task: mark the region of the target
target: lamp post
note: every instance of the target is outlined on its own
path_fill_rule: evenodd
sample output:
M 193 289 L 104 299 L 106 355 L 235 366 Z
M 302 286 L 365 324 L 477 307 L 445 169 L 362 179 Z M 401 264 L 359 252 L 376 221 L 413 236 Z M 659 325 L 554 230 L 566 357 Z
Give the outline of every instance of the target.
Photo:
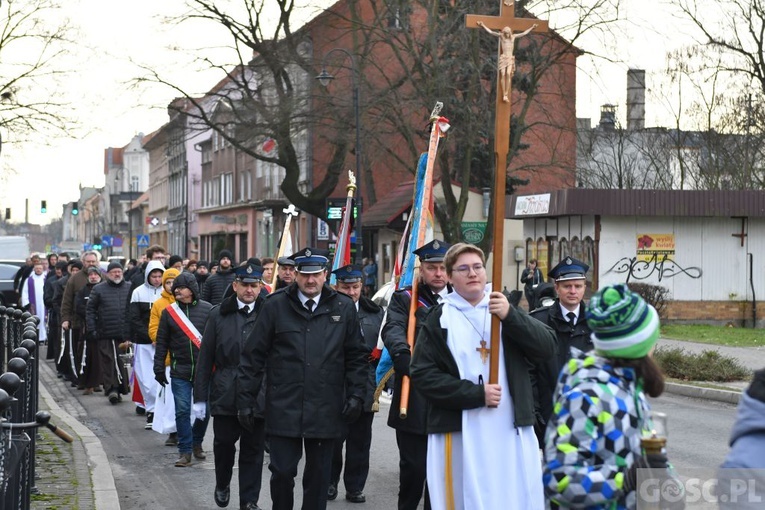
M 353 102 L 355 122 L 355 171 L 358 201 L 356 206 L 357 214 L 354 224 L 356 232 L 356 253 L 355 262 L 360 265 L 362 258 L 363 243 L 362 222 L 361 163 L 362 159 L 360 138 L 361 140 L 360 111 L 359 86 L 359 73 L 354 55 L 344 48 L 332 48 L 322 59 L 322 71 L 316 78 L 323 87 L 327 88 L 334 76 L 326 71 L 326 63 L 329 57 L 334 53 L 341 53 L 350 60 L 352 72 L 353 96 Z M 353 214 L 352 210 L 349 214 Z

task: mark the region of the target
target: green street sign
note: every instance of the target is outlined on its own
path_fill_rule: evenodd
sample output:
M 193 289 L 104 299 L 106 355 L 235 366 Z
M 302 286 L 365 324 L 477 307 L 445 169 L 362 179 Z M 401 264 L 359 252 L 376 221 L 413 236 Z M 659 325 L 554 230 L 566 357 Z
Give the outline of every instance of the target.
M 461 227 L 462 239 L 466 242 L 473 244 L 479 244 L 483 240 L 485 235 L 487 222 L 462 222 Z

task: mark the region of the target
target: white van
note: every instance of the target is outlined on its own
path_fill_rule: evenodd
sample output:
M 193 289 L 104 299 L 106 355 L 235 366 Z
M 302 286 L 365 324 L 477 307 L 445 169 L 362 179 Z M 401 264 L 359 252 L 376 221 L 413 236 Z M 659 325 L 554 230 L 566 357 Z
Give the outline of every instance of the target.
M 0 236 L 0 259 L 5 260 L 24 260 L 31 255 L 31 251 L 27 237 L 21 236 Z

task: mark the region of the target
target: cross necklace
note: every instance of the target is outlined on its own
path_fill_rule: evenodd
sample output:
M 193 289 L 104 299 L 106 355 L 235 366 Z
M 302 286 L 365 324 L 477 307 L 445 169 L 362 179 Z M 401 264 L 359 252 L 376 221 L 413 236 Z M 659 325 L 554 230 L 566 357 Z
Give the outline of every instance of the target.
M 478 347 L 474 350 L 480 354 L 482 362 L 485 365 L 489 357 L 491 349 L 487 347 L 487 343 L 484 339 L 484 334 L 486 327 L 486 319 L 489 315 L 488 310 L 485 312 L 484 319 L 483 329 L 480 331 L 478 330 L 470 319 L 461 309 L 457 308 L 457 309 L 463 316 L 475 331 L 479 334 L 480 342 L 480 347 Z

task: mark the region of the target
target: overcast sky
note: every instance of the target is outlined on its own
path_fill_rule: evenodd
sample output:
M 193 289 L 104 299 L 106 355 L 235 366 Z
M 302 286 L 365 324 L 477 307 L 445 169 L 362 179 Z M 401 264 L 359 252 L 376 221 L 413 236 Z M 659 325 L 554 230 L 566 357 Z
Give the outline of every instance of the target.
M 126 146 L 135 134 L 152 132 L 167 121 L 166 106 L 175 95 L 168 89 L 132 90 L 124 86 L 137 70 L 127 62 L 129 58 L 158 67 L 179 83 L 192 84 L 200 91 L 207 90 L 220 79 L 220 75 L 206 75 L 195 72 L 175 53 L 165 49 L 169 45 L 187 48 L 227 44 L 224 33 L 211 30 L 171 30 L 161 24 L 158 16 L 179 8 L 180 0 L 135 0 L 120 4 L 129 8 L 117 9 L 114 2 L 99 0 L 67 0 L 62 10 L 79 28 L 83 47 L 73 59 L 78 71 L 69 77 L 64 85 L 87 133 L 82 139 L 53 140 L 50 146 L 33 146 L 21 151 L 16 148 L 3 147 L 3 164 L 13 166 L 17 173 L 0 192 L 0 200 L 4 207 L 12 207 L 12 221 L 17 222 L 24 218 L 25 197 L 29 199 L 29 220 L 34 223 L 46 223 L 60 215 L 62 204 L 78 199 L 80 186 L 103 186 L 103 152 L 106 147 Z M 614 44 L 621 64 L 608 64 L 585 57 L 579 59 L 577 117 L 590 117 L 597 123 L 600 105 L 610 103 L 618 105 L 623 112 L 626 94 L 626 72 L 629 67 L 646 69 L 651 88 L 651 73 L 660 71 L 665 65 L 665 52 L 688 42 L 687 33 L 671 17 L 658 15 L 665 7 L 665 0 L 625 0 L 627 39 Z M 647 103 L 646 125 L 658 125 L 665 114 Z M 48 215 L 40 214 L 39 207 L 42 199 L 48 200 Z M 312 10 L 318 8 L 316 0 L 305 0 Z

